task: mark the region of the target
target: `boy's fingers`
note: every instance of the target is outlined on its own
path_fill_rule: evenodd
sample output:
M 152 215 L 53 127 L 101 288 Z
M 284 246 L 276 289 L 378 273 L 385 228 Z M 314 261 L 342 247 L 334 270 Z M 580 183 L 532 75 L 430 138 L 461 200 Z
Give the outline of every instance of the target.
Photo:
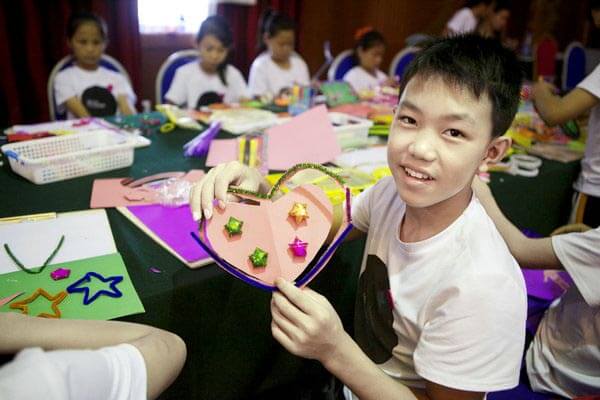
M 190 196 L 190 205 L 192 212 L 193 219 L 199 222 L 202 216 L 202 211 L 200 202 L 202 185 L 204 180 L 204 178 L 195 184 L 194 184 L 191 191 Z
M 287 299 L 291 303 L 305 313 L 309 315 L 311 310 L 315 300 L 310 297 L 305 295 L 302 290 L 298 288 L 291 283 L 287 281 L 282 278 L 277 278 L 275 282 L 276 286 Z

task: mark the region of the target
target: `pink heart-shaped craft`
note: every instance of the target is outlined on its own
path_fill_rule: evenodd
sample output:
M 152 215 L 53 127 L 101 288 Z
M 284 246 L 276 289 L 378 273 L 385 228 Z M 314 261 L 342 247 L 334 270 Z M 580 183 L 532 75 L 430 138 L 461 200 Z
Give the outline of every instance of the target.
M 295 281 L 312 261 L 327 238 L 332 226 L 333 216 L 333 206 L 324 192 L 315 185 L 304 185 L 296 188 L 276 200 L 252 198 L 252 203 L 228 203 L 224 211 L 216 207 L 213 215 L 206 228 L 206 237 L 216 253 L 225 260 L 244 273 L 269 285 L 273 285 L 276 277 L 282 277 L 289 281 Z M 249 257 L 257 247 L 268 253 L 266 267 L 255 267 Z M 296 203 L 305 204 L 308 218 L 298 223 L 289 213 Z M 296 256 L 289 245 L 297 238 L 308 243 L 305 256 Z M 230 235 L 225 227 L 231 217 L 243 222 L 241 233 Z M 237 195 L 248 199 L 247 195 Z

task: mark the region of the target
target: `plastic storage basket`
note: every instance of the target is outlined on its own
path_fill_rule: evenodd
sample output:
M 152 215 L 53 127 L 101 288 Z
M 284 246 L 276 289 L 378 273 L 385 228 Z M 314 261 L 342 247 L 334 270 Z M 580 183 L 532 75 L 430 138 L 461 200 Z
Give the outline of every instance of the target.
M 347 114 L 336 112 L 329 112 L 328 114 L 332 124 L 341 148 L 343 149 L 363 146 L 367 143 L 369 130 L 373 123 L 372 121 L 360 118 Z
M 43 184 L 125 167 L 130 166 L 133 162 L 135 141 L 131 139 L 108 130 L 99 130 L 62 136 L 34 140 L 3 145 L 1 150 L 8 158 L 14 172 L 37 184 Z

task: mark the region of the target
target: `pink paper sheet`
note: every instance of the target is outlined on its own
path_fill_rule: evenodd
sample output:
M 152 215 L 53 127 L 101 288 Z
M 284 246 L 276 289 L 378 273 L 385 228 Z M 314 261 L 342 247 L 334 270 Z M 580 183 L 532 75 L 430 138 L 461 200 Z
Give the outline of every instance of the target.
M 237 160 L 238 143 L 236 139 L 213 139 L 211 142 L 206 162 L 206 166 L 211 167 L 217 166 L 219 164 Z
M 336 156 L 340 154 L 341 150 L 331 123 L 324 105 L 309 110 L 293 118 L 289 122 L 269 128 L 266 132 L 267 138 L 267 162 L 270 170 L 286 170 L 299 163 L 307 162 L 322 163 L 333 161 Z
M 98 179 L 94 180 L 93 185 L 90 204 L 90 208 L 102 208 L 117 207 L 133 205 L 142 205 L 155 204 L 159 201 L 157 195 L 151 190 L 147 190 L 141 187 L 135 188 L 124 186 L 121 183 L 124 178 L 113 178 L 109 179 Z M 191 170 L 182 178 L 190 182 L 195 182 L 201 179 L 204 175 L 204 171 L 200 170 Z

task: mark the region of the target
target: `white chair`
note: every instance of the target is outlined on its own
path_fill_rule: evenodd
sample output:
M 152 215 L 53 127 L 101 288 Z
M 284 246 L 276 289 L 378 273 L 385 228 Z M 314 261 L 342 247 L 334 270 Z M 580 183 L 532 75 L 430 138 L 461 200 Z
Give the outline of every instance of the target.
M 353 55 L 353 50 L 347 49 L 338 54 L 334 59 L 329 68 L 327 75 L 328 81 L 333 81 L 342 80 L 345 73 L 352 69 L 356 65 L 356 61 Z
M 398 52 L 393 58 L 389 68 L 389 77 L 398 77 L 401 79 L 408 65 L 412 60 L 420 49 L 420 48 L 412 46 L 411 47 L 407 47 Z
M 155 85 L 155 101 L 157 104 L 161 104 L 165 102 L 165 96 L 172 82 L 177 69 L 182 66 L 197 59 L 198 57 L 198 51 L 195 49 L 188 49 L 184 50 L 178 51 L 170 55 L 162 64 L 157 74 Z
M 53 68 L 49 76 L 47 84 L 47 92 L 50 118 L 51 120 L 66 119 L 66 113 L 57 113 L 57 106 L 54 94 L 54 81 L 58 72 L 73 65 L 74 60 L 72 56 L 69 55 L 62 58 Z M 123 75 L 131 86 L 131 80 L 129 75 L 121 63 L 109 55 L 103 54 L 100 61 L 100 65 L 106 68 L 119 73 Z

